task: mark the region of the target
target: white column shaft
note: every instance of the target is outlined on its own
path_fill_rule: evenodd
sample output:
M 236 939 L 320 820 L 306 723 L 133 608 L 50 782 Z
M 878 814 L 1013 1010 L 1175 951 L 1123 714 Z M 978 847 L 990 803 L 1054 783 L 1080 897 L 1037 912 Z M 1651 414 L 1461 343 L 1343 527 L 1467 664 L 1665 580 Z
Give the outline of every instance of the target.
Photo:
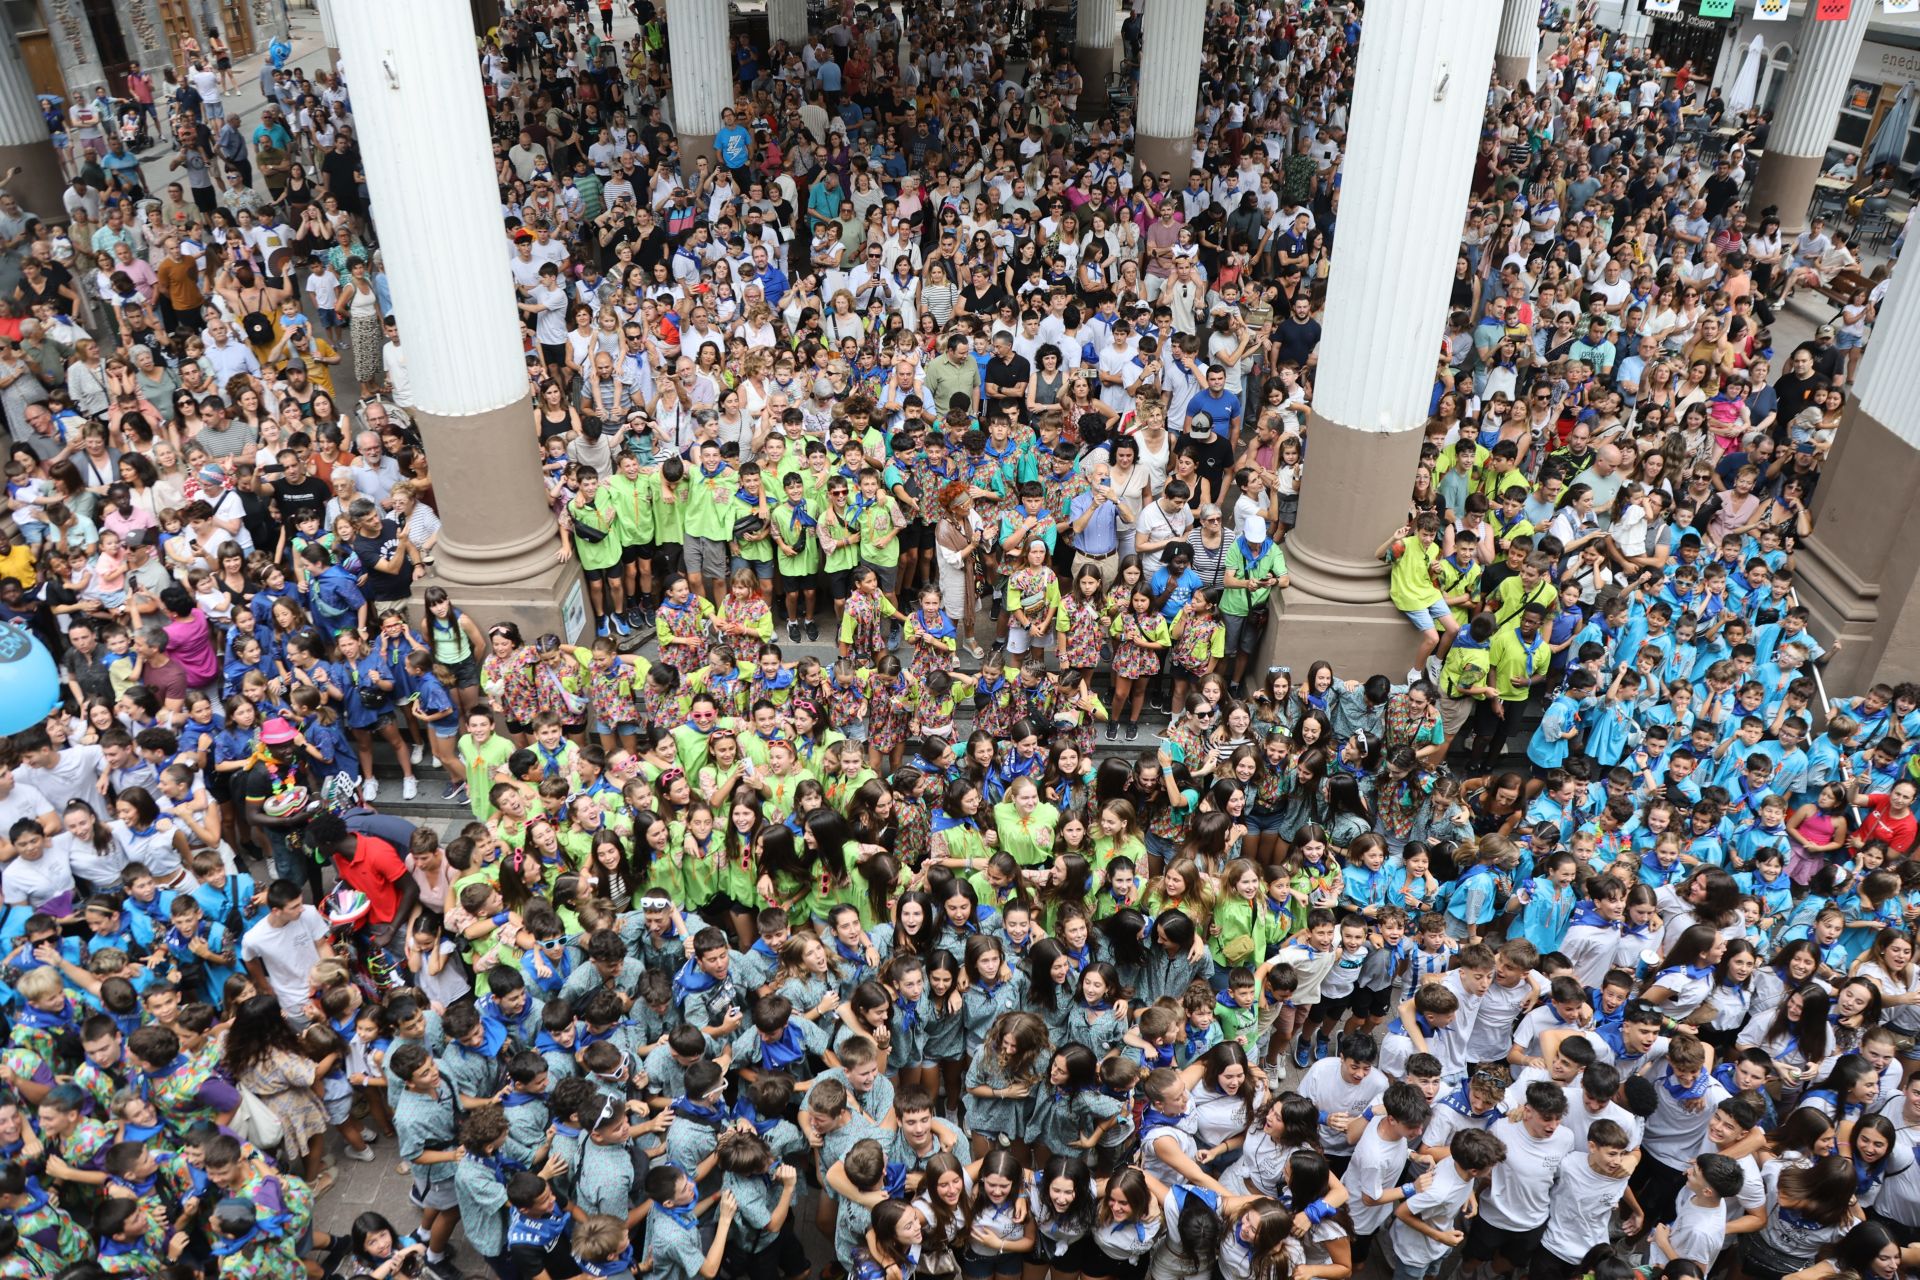
M 1424 422 L 1444 325 L 1448 284 L 1458 255 L 1501 0 L 1371 0 L 1359 52 L 1315 400 L 1317 413 L 1352 430 L 1375 432 L 1414 430 Z
M 1500 21 L 1497 51 L 1502 58 L 1532 58 L 1537 54 L 1539 46 L 1539 0 L 1505 0 Z
M 526 399 L 528 391 L 497 187 L 488 158 L 492 152 L 477 62 L 466 36 L 472 25 L 468 0 L 335 0 L 343 66 L 351 67 L 356 122 L 370 193 L 419 408 L 434 415 L 468 416 Z
M 1080 0 L 1076 11 L 1075 38 L 1076 47 L 1111 49 L 1117 45 L 1120 26 L 1119 10 L 1114 0 Z
M 1879 9 L 1871 0 L 1856 0 L 1847 20 L 1825 21 L 1815 18 L 1813 4 L 1809 4 L 1782 102 L 1769 133 L 1768 150 L 1795 156 L 1823 156 L 1834 129 L 1847 84 L 1871 20 Z
M 807 0 L 767 0 L 766 10 L 768 22 L 769 43 L 785 41 L 791 46 L 798 46 L 808 38 Z
M 321 22 L 324 43 L 329 50 L 338 50 L 338 41 L 333 8 L 333 0 L 316 0 L 316 6 Z
M 1878 312 L 1873 331 L 1873 340 L 1861 364 L 1855 388 L 1855 396 L 1861 410 L 1915 447 L 1920 447 L 1920 360 L 1914 357 L 1920 346 L 1920 270 L 1904 269 L 1895 271 L 1892 284 Z
M 1205 0 L 1147 0 L 1143 20 L 1140 90 L 1136 111 L 1138 133 L 1155 138 L 1179 138 L 1191 135 L 1195 129 L 1206 4 Z
M 727 0 L 671 0 L 668 9 L 672 82 L 673 127 L 682 135 L 711 136 L 721 128 L 720 111 L 733 106 L 733 96 Z

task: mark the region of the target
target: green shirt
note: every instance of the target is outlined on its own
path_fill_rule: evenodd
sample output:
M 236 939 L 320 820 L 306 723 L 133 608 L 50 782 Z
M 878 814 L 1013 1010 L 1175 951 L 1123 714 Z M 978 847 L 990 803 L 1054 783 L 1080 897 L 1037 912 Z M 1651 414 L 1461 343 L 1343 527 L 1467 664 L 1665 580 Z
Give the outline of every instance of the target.
M 1249 564 L 1238 540 L 1228 547 L 1225 568 L 1237 577 L 1248 579 L 1284 576 L 1288 573 L 1283 552 L 1278 543 L 1270 543 L 1254 563 Z M 1225 615 L 1245 617 L 1255 608 L 1264 608 L 1270 597 L 1270 589 L 1264 587 L 1250 592 L 1245 588 L 1226 588 L 1221 597 L 1220 610 Z
M 1437 542 L 1429 546 L 1413 533 L 1399 540 L 1400 549 L 1396 554 L 1391 547 L 1390 595 L 1394 608 L 1407 612 L 1430 608 L 1443 602 L 1444 598 L 1432 582 L 1431 565 L 1441 554 Z
M 470 806 L 475 818 L 483 822 L 489 821 L 495 812 L 490 798 L 493 771 L 503 766 L 515 750 L 513 742 L 503 734 L 495 733 L 483 744 L 477 744 L 470 734 L 462 734 L 457 743 L 457 755 L 467 770 Z
M 738 483 L 737 474 L 723 463 L 716 475 L 709 476 L 697 468 L 688 479 L 688 498 L 684 520 L 684 531 L 687 536 L 725 542 L 731 539 L 734 521 L 735 495 Z
M 897 531 L 906 524 L 892 500 L 883 496 L 866 506 L 859 518 L 861 558 L 867 563 L 881 567 L 897 566 L 900 556 L 900 547 Z M 896 536 L 880 541 L 889 531 L 895 531 Z
M 574 526 L 573 546 L 583 571 L 599 571 L 620 564 L 624 544 L 617 533 L 618 513 L 613 497 L 605 488 L 596 490 L 591 503 L 584 503 L 578 496 L 567 508 Z M 596 531 L 602 535 L 596 542 L 590 535 L 583 535 L 582 530 Z

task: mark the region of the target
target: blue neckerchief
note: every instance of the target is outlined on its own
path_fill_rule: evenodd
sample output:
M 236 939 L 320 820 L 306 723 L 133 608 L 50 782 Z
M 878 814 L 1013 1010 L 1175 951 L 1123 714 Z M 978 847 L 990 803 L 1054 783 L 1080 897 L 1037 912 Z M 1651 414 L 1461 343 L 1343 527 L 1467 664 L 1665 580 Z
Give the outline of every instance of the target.
M 503 1107 L 509 1108 L 526 1105 L 530 1103 L 544 1103 L 547 1097 L 546 1093 L 532 1093 L 514 1089 L 507 1092 L 502 1101 Z
M 550 1052 L 566 1054 L 570 1056 L 574 1051 L 573 1046 L 563 1046 L 557 1042 L 549 1031 L 543 1029 L 535 1038 L 533 1047 L 538 1051 L 544 1053 Z
M 907 1195 L 906 1178 L 907 1169 L 903 1162 L 888 1162 L 885 1167 L 883 1178 L 883 1186 L 889 1199 L 905 1200 Z
M 956 628 L 943 609 L 936 609 L 937 622 L 929 623 L 926 619 L 924 609 L 915 616 L 920 630 L 926 635 L 937 638 L 950 638 L 956 634 Z
M 1187 1056 L 1190 1061 L 1205 1050 L 1211 1027 L 1197 1032 L 1189 1030 L 1185 1038 L 1185 1047 Z
M 1712 966 L 1703 965 L 1672 966 L 1661 971 L 1656 975 L 1654 980 L 1657 985 L 1661 979 L 1674 974 L 1683 974 L 1688 980 L 1698 980 L 1710 977 L 1713 972 Z
M 487 1169 L 497 1181 L 504 1186 L 512 1173 L 525 1170 L 527 1166 L 522 1162 L 498 1153 L 491 1155 L 483 1155 L 468 1151 L 464 1155 L 465 1159 Z
M 807 1052 L 805 1039 L 796 1023 L 790 1020 L 780 1035 L 772 1041 L 762 1038 L 760 1046 L 763 1065 L 772 1070 L 782 1070 L 803 1060 Z
M 223 1258 L 235 1254 L 261 1236 L 261 1228 L 257 1222 L 250 1225 L 244 1234 L 234 1237 L 217 1239 L 212 1243 L 211 1252 L 216 1257 Z
M 655 1209 L 677 1224 L 689 1233 L 698 1234 L 699 1228 L 698 1220 L 692 1205 L 674 1207 L 655 1201 Z
M 510 1214 L 507 1238 L 509 1246 L 530 1245 L 545 1253 L 567 1231 L 571 1222 L 571 1213 L 564 1205 L 556 1205 L 553 1212 L 544 1217 L 530 1217 L 518 1209 L 513 1209 Z
M 507 1041 L 507 1030 L 504 1023 L 482 1018 L 480 1025 L 483 1035 L 482 1043 L 479 1047 L 469 1046 L 456 1041 L 449 1044 L 449 1049 L 458 1049 L 464 1053 L 491 1061 L 498 1058 Z
M 917 1001 L 908 1001 L 897 997 L 894 1003 L 900 1029 L 902 1032 L 910 1031 L 917 1026 L 920 1018 Z
M 1171 1117 L 1150 1106 L 1144 1109 L 1141 1127 L 1142 1136 L 1156 1128 L 1178 1128 L 1181 1117 Z
M 1621 931 L 1623 921 L 1617 920 L 1609 920 L 1599 914 L 1594 904 L 1590 901 L 1584 901 L 1578 906 L 1569 920 L 1568 927 L 1582 926 L 1605 929 L 1615 932 Z
M 763 1137 L 770 1133 L 782 1122 L 780 1117 L 765 1118 L 760 1116 L 752 1102 L 743 1095 L 733 1106 L 733 1118 L 737 1121 L 746 1121 Z
M 689 958 L 683 965 L 676 975 L 673 984 L 676 1004 L 683 1004 L 688 996 L 704 992 L 720 984 L 720 980 L 705 972 L 696 959 Z
M 584 1260 L 575 1255 L 573 1260 L 583 1274 L 588 1275 L 600 1280 L 619 1275 L 630 1270 L 633 1262 L 633 1250 L 630 1243 L 622 1253 L 615 1258 L 599 1262 Z
M 955 818 L 942 811 L 934 815 L 930 824 L 930 833 L 937 833 L 962 827 L 971 828 L 977 832 L 980 828 L 976 818 L 961 817 Z
M 98 1252 L 101 1257 L 117 1257 L 126 1256 L 144 1251 L 145 1239 L 137 1239 L 129 1241 L 121 1241 L 110 1238 L 99 1240 Z
M 188 1061 L 186 1055 L 182 1053 L 177 1055 L 169 1064 L 160 1070 L 151 1072 L 139 1071 L 131 1073 L 132 1081 L 143 1100 L 152 1101 L 151 1089 L 153 1081 L 169 1077 L 186 1066 Z
M 722 1106 L 708 1106 L 696 1103 L 684 1096 L 673 1100 L 670 1106 L 677 1118 L 689 1119 L 699 1123 L 710 1125 L 717 1129 L 724 1126 L 729 1117 L 728 1111 Z
M 29 1176 L 26 1180 L 24 1194 L 28 1202 L 13 1213 L 13 1217 L 17 1220 L 38 1212 L 49 1204 L 49 1197 L 37 1178 Z M 144 1186 L 136 1188 L 141 1196 L 150 1193 L 154 1182 L 159 1177 L 157 1173 L 147 1180 Z M 134 1184 L 124 1183 L 130 1187 Z
M 23 1005 L 15 1016 L 18 1023 L 33 1029 L 57 1029 L 71 1031 L 76 1029 L 76 1014 L 71 1000 L 66 1000 L 59 1011 L 45 1011 L 30 1005 Z
M 1685 1102 L 1703 1097 L 1711 1080 L 1709 1075 L 1706 1071 L 1699 1072 L 1692 1086 L 1682 1086 L 1675 1080 L 1671 1067 L 1660 1077 L 1660 1084 L 1669 1096 L 1675 1100 Z

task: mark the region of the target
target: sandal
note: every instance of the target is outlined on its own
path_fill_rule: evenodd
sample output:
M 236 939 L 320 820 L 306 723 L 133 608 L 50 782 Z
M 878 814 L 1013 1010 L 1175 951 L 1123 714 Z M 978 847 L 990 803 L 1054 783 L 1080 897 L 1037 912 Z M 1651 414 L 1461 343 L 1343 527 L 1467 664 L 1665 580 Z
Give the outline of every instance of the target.
M 977 661 L 984 661 L 986 654 L 985 650 L 975 642 L 969 642 L 966 647 L 970 655 Z
M 336 1175 L 334 1169 L 327 1169 L 311 1184 L 311 1193 L 316 1199 L 324 1195 L 336 1185 Z

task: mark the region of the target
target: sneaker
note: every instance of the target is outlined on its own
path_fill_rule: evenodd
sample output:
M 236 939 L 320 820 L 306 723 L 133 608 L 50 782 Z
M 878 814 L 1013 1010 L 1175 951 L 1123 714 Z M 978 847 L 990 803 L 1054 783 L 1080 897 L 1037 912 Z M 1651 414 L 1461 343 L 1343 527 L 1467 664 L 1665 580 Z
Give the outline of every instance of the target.
M 1118 723 L 1109 720 L 1106 729 L 1105 740 L 1111 742 L 1116 740 L 1118 731 Z
M 626 613 L 627 620 L 631 626 L 638 627 L 644 625 L 645 613 L 645 606 L 637 601 L 630 604 Z
M 466 803 L 470 800 L 469 786 L 463 782 L 454 785 L 447 798 L 456 803 Z
M 801 624 L 798 620 L 790 620 L 787 626 L 787 635 L 791 643 L 799 643 L 802 637 Z
M 623 617 L 617 613 L 610 616 L 611 627 L 616 635 L 623 638 L 631 635 L 632 629 Z
M 453 780 L 449 779 L 443 788 L 440 798 L 443 802 L 450 802 L 456 800 L 456 793 L 464 790 L 463 785 Z
M 363 780 L 361 788 L 361 795 L 363 802 L 370 805 L 377 800 L 379 793 L 379 785 L 376 779 L 369 777 Z
M 1440 682 L 1444 664 L 1443 660 L 1438 654 L 1428 656 L 1425 666 L 1425 672 L 1428 680 L 1437 686 Z
M 1302 1035 L 1296 1039 L 1291 1056 L 1296 1067 L 1303 1070 L 1309 1067 L 1311 1060 L 1310 1046 Z
M 601 617 L 598 622 L 596 629 L 596 634 L 598 638 L 608 638 L 611 630 L 609 620 L 605 617 Z
M 817 621 L 810 619 L 805 622 L 806 639 L 809 641 L 818 641 L 820 638 L 820 633 Z
M 409 801 L 416 798 L 418 790 L 417 778 L 410 775 L 403 778 L 402 789 L 402 798 Z
M 373 1126 L 361 1125 L 360 1131 L 364 1142 L 370 1145 L 376 1143 L 382 1135 Z
M 410 762 L 416 766 L 421 764 L 422 760 L 423 748 L 422 744 L 414 743 L 410 749 Z
M 363 1147 L 357 1150 L 349 1147 L 344 1150 L 343 1154 L 346 1159 L 359 1163 L 371 1163 L 376 1159 L 375 1154 L 371 1147 Z
M 1404 678 L 1406 683 L 1410 685 L 1422 677 L 1422 672 L 1420 668 L 1414 667 L 1407 670 Z
M 1322 1033 L 1316 1037 L 1314 1055 L 1316 1059 L 1330 1056 L 1331 1051 L 1329 1035 Z
M 415 762 L 420 768 L 429 769 L 444 769 L 443 765 L 436 755 L 429 754 L 422 760 L 417 758 Z
M 1139 726 L 1137 722 L 1129 722 L 1126 726 L 1125 733 L 1125 737 L 1128 742 L 1132 742 L 1137 740 L 1139 731 Z

